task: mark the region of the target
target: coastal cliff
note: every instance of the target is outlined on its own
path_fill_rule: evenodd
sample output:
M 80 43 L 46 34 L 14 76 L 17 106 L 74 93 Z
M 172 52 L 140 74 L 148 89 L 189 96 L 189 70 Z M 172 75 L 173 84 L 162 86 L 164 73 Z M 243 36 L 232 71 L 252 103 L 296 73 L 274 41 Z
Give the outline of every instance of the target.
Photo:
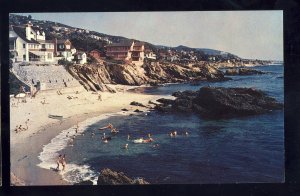
M 146 63 L 142 66 L 138 66 L 133 64 L 121 64 L 109 62 L 104 62 L 102 63 L 86 65 L 72 65 L 67 67 L 67 69 L 71 75 L 77 79 L 87 90 L 98 91 L 96 90 L 104 91 L 108 88 L 105 84 L 141 85 L 145 84 L 156 85 L 166 83 L 176 83 L 190 81 L 221 81 L 230 79 L 231 78 L 226 78 L 222 72 L 216 68 L 207 64 L 201 64 L 185 65 L 168 63 L 154 62 L 150 63 Z

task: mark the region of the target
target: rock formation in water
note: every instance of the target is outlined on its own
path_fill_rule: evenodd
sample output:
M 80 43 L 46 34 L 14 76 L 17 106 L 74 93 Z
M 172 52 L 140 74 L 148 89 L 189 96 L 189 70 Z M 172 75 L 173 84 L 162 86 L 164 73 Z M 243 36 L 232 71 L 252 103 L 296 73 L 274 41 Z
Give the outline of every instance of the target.
M 101 171 L 97 181 L 97 185 L 119 185 L 130 184 L 134 185 L 135 184 L 139 185 L 146 184 L 150 184 L 144 180 L 140 178 L 136 179 L 132 179 L 128 177 L 122 172 L 116 172 L 111 170 L 107 168 L 106 168 L 102 170 Z
M 150 63 L 146 63 L 142 66 L 138 66 L 133 64 L 119 64 L 106 61 L 102 63 L 82 66 L 83 65 L 70 65 L 67 69 L 87 90 L 98 91 L 96 90 L 104 91 L 106 90 L 111 91 L 114 89 L 108 89 L 108 86 L 104 84 L 113 84 L 136 85 L 148 84 L 155 85 L 165 83 L 170 83 L 190 81 L 218 81 L 229 80 L 224 76 L 223 72 L 207 64 L 203 65 L 198 64 L 190 65 L 190 66 L 178 64 L 155 62 Z
M 197 91 L 192 91 L 176 92 L 172 94 L 177 98 L 175 100 L 163 99 L 156 100 L 162 104 L 154 106 L 156 110 L 164 112 L 173 112 L 196 113 L 205 118 L 226 118 L 243 116 L 267 113 L 273 110 L 283 109 L 283 104 L 279 103 L 273 98 L 267 96 L 264 92 L 250 88 L 234 88 L 212 87 L 203 87 Z
M 245 68 L 230 68 L 232 69 L 227 69 L 225 73 L 225 75 L 250 75 L 265 74 L 265 72 L 253 69 Z

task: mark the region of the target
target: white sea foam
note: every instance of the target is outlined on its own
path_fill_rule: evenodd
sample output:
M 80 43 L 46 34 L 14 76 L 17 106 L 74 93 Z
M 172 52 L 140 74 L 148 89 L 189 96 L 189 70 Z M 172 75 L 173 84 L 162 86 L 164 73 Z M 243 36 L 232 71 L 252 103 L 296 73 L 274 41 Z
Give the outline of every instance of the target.
M 75 129 L 77 125 L 75 125 L 69 129 L 63 130 L 60 134 L 53 138 L 49 144 L 43 146 L 43 150 L 38 157 L 41 161 L 38 166 L 45 169 L 54 170 L 57 166 L 56 162 L 59 154 L 58 152 L 62 150 L 68 146 L 69 142 L 71 142 L 71 138 L 80 135 L 91 125 L 101 120 L 103 120 L 113 116 L 137 114 L 133 112 L 116 112 L 118 113 L 105 114 L 95 117 L 87 119 L 85 121 L 78 123 L 79 127 L 76 134 Z M 63 179 L 73 184 L 78 183 L 82 181 L 89 180 L 93 181 L 93 184 L 96 185 L 97 180 L 99 173 L 93 170 L 87 165 L 79 165 L 72 162 L 68 163 L 64 171 L 59 172 Z

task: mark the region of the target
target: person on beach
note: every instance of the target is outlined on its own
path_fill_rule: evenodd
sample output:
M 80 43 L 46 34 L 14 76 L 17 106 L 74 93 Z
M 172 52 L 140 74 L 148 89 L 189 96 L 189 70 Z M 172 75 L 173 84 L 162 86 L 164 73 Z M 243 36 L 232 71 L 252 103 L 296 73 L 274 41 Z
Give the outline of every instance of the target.
M 99 130 L 112 129 L 113 129 L 113 126 L 110 122 L 107 126 L 100 128 L 99 129 Z
M 66 162 L 65 153 L 61 159 L 61 163 L 63 167 L 62 171 L 64 171 L 66 166 Z
M 128 149 L 128 144 L 125 144 L 123 148 L 126 149 Z
M 26 125 L 25 130 L 28 130 L 28 124 L 29 120 L 28 118 L 25 122 L 25 127 Z
M 17 133 L 18 133 L 18 125 L 17 125 L 14 131 Z
M 101 138 L 102 140 L 105 139 L 105 133 L 103 133 L 103 136 Z
M 151 134 L 149 132 L 148 134 L 148 138 L 151 138 Z
M 98 94 L 98 100 L 101 101 L 102 101 L 102 97 L 101 94 Z
M 159 147 L 159 144 L 154 144 L 152 147 L 154 148 Z
M 130 135 L 128 133 L 127 140 L 130 140 Z
M 177 135 L 177 131 L 174 131 L 169 134 L 171 137 L 175 137 Z
M 75 133 L 77 133 L 79 128 L 78 122 L 75 128 Z
M 112 129 L 113 129 L 113 126 L 110 122 L 107 127 L 107 128 Z
M 20 125 L 19 128 L 20 131 L 25 131 L 27 129 L 21 126 L 23 125 Z
M 111 133 L 115 134 L 119 132 L 119 131 L 116 130 L 116 128 L 113 128 L 111 131 Z
M 60 154 L 58 157 L 57 162 L 56 160 L 57 165 L 56 170 L 59 170 L 59 167 L 61 163 L 62 159 L 62 155 Z
M 190 134 L 186 131 L 185 134 L 187 136 Z
M 21 131 L 22 131 L 22 125 L 17 126 L 19 125 L 17 125 L 15 129 L 15 132 L 18 133 Z

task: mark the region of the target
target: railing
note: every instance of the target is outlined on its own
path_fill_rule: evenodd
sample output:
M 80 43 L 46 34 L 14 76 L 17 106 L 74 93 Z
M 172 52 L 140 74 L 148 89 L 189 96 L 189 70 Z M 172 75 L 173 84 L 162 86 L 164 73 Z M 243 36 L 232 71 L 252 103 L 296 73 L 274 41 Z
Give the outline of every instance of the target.
M 113 53 L 124 52 L 128 52 L 130 50 L 114 50 L 112 51 L 107 51 L 107 53 Z
M 143 51 L 140 47 L 140 49 L 133 48 L 132 52 L 133 51 L 137 51 L 139 52 Z

